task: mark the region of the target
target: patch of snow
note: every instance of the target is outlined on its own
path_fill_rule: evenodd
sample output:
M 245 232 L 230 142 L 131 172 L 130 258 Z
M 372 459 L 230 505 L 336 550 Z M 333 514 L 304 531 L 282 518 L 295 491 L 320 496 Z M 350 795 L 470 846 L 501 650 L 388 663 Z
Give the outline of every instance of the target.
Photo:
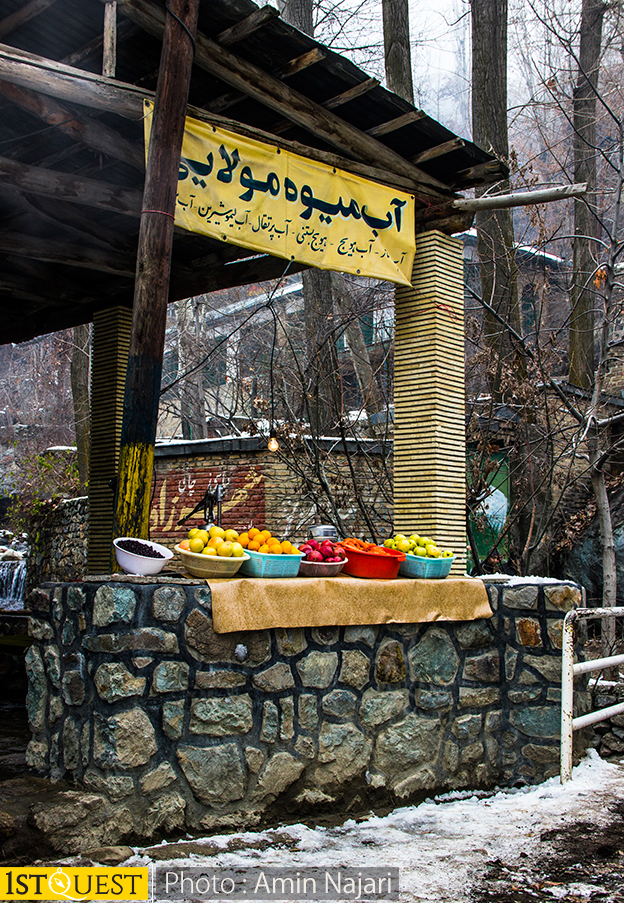
M 563 828 L 577 821 L 608 824 L 610 806 L 624 795 L 624 769 L 601 759 L 593 749 L 573 771 L 573 780 L 562 786 L 556 776 L 536 786 L 488 792 L 449 792 L 416 806 L 401 807 L 385 816 L 372 816 L 357 822 L 352 819 L 337 827 L 310 827 L 303 824 L 285 825 L 278 829 L 203 837 L 219 849 L 213 856 L 193 854 L 184 859 L 158 860 L 158 866 L 170 868 L 196 866 L 215 868 L 283 867 L 295 870 L 310 867 L 399 867 L 402 901 L 423 901 L 441 900 L 468 903 L 472 888 L 485 872 L 489 861 L 498 858 L 509 864 L 520 861 L 520 854 L 539 856 L 546 846 L 539 839 L 544 832 Z M 149 866 L 150 857 L 138 848 L 125 865 Z M 594 889 L 589 885 L 574 884 L 576 895 L 589 898 Z M 244 848 L 252 840 L 254 848 Z M 292 843 L 284 844 L 285 834 Z
M 487 582 L 505 582 L 509 585 L 513 586 L 527 584 L 564 584 L 573 586 L 577 585 L 572 581 L 559 579 L 559 578 L 546 577 L 534 575 L 528 575 L 523 577 L 499 573 L 481 575 L 477 578 Z

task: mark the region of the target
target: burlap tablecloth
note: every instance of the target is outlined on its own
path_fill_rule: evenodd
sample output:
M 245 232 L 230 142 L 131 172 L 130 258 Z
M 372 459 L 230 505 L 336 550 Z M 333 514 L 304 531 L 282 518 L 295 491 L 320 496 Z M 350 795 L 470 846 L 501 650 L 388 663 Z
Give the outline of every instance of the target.
M 445 621 L 462 621 L 491 617 L 492 613 L 484 584 L 477 578 L 447 578 L 442 580 L 398 578 L 394 580 L 377 580 L 339 576 L 332 578 L 290 578 L 274 579 L 240 578 L 208 580 L 212 593 L 213 626 L 216 633 L 275 628 L 338 626 Z

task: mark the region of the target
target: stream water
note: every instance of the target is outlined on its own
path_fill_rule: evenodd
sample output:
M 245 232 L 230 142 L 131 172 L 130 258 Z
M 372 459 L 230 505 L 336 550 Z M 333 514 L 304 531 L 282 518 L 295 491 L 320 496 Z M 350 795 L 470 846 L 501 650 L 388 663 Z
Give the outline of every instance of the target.
M 26 577 L 26 560 L 0 560 L 0 610 L 7 611 L 18 611 L 23 609 L 24 605 L 24 592 Z

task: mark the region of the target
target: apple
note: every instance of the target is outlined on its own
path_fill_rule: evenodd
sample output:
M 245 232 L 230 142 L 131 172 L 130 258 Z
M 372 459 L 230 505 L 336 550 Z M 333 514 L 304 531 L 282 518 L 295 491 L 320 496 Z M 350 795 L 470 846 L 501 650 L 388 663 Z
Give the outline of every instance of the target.
M 308 543 L 312 550 L 316 551 L 320 549 L 320 544 L 318 541 L 314 540 L 310 540 Z
M 313 550 L 308 554 L 307 559 L 308 561 L 317 562 L 322 562 L 323 560 L 322 554 L 318 550 Z
M 312 551 L 312 547 L 307 543 L 302 543 L 297 549 L 305 555 Z

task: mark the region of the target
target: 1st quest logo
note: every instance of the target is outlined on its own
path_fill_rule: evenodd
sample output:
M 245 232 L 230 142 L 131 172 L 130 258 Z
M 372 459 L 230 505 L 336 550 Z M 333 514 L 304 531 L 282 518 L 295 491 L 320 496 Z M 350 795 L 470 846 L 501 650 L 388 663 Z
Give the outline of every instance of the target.
M 92 900 L 148 901 L 148 868 L 110 868 L 106 867 L 52 868 L 27 867 L 4 869 L 0 871 L 0 900 L 4 901 L 24 899 L 29 901 L 46 900 L 94 901 Z

